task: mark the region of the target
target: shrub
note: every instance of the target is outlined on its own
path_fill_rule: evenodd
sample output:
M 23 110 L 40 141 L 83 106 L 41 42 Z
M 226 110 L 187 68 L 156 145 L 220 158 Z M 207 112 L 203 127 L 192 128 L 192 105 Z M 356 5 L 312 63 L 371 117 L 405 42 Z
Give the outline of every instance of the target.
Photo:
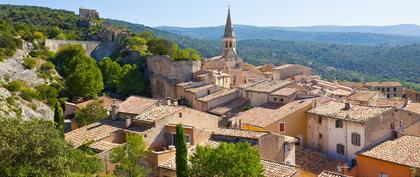
M 5 86 L 6 89 L 12 92 L 20 91 L 25 88 L 27 88 L 27 86 L 25 82 L 20 80 L 15 80 L 13 81 L 12 81 Z
M 23 99 L 27 101 L 32 101 L 34 99 L 39 99 L 39 95 L 37 91 L 31 88 L 26 88 L 22 90 L 21 91 L 21 92 L 19 96 Z
M 30 57 L 26 57 L 24 60 L 24 63 L 23 63 L 26 68 L 28 69 L 32 69 L 36 64 L 36 59 Z
M 41 65 L 40 69 L 42 72 L 46 72 L 49 73 L 50 71 L 51 70 L 55 68 L 55 66 L 52 62 L 48 61 L 47 61 Z

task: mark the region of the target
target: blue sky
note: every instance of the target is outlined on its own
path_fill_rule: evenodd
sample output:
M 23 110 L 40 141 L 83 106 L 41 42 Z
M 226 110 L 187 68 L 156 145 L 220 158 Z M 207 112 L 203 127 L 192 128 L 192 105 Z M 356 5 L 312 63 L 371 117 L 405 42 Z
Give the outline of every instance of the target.
M 44 6 L 75 11 L 80 7 L 96 9 L 100 12 L 101 17 L 116 19 L 153 26 L 181 26 L 185 27 L 212 26 L 220 25 L 224 24 L 226 16 L 227 6 L 231 4 L 232 20 L 234 24 L 242 24 L 262 26 L 297 26 L 320 25 L 374 25 L 415 24 L 420 25 L 420 0 L 205 0 L 98 0 L 0 0 L 0 4 L 14 4 Z

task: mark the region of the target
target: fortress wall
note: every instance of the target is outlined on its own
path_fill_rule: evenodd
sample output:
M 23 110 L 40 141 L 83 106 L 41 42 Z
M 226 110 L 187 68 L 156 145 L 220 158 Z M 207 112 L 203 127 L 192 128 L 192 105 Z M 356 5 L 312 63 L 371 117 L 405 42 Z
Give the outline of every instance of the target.
M 193 79 L 193 73 L 197 72 L 197 71 L 201 70 L 201 61 L 186 60 L 174 61 L 170 60 L 169 56 L 151 56 L 147 58 L 147 65 L 151 88 L 152 93 L 152 97 L 159 98 L 171 97 L 174 98 L 176 97 L 176 84 L 183 82 L 189 81 Z

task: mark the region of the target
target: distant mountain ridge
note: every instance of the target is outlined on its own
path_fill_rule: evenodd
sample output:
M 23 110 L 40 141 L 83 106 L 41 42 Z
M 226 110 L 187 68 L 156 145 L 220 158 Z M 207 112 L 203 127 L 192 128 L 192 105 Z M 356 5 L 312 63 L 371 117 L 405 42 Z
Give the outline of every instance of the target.
M 261 27 L 245 25 L 234 25 L 235 31 L 239 40 L 258 39 L 271 39 L 297 41 L 326 42 L 344 44 L 369 45 L 391 46 L 416 44 L 420 43 L 420 27 L 413 25 L 401 25 L 385 27 L 374 27 L 370 26 L 352 27 L 328 26 L 291 27 Z M 176 27 L 162 26 L 155 28 L 162 30 L 198 39 L 208 39 L 212 40 L 221 39 L 221 34 L 223 34 L 224 26 L 190 28 Z M 411 30 L 403 30 L 403 26 L 410 27 Z M 404 34 L 409 34 L 413 35 L 417 34 L 418 31 L 418 36 L 409 36 Z M 394 34 L 385 34 L 386 32 L 392 33 Z

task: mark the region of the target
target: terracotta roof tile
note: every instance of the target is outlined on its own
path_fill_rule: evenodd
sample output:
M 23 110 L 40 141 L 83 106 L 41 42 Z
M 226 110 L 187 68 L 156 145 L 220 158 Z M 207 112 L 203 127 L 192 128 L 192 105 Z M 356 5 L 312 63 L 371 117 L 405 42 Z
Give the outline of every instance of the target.
M 338 172 L 337 166 L 345 166 L 347 162 L 338 160 L 332 159 L 323 154 L 301 146 L 296 146 L 295 155 L 296 161 L 296 165 L 298 165 L 301 169 L 301 170 L 315 174 L 319 174 L 323 171 L 326 170 L 336 172 Z
M 259 92 L 270 93 L 288 85 L 294 82 L 291 80 L 266 80 L 264 81 L 259 83 L 253 86 L 247 88 L 246 90 L 249 91 Z
M 360 101 L 367 101 L 371 100 L 374 96 L 378 95 L 380 93 L 377 91 L 360 91 L 356 92 L 347 97 L 347 99 L 351 100 Z
M 414 112 L 415 113 L 420 114 L 420 103 L 409 103 L 404 109 L 408 111 Z
M 133 118 L 136 120 L 148 121 L 152 121 L 153 122 L 170 115 L 185 108 L 186 107 L 180 106 L 174 106 L 162 105 L 160 106 L 156 106 L 151 108 L 147 110 L 135 117 Z
M 207 102 L 217 98 L 232 94 L 236 92 L 237 94 L 238 89 L 224 89 L 220 91 L 214 93 L 198 99 L 200 101 Z
M 119 144 L 106 141 L 98 141 L 93 143 L 89 146 L 89 147 L 93 149 L 101 152 L 110 150 L 119 146 L 123 144 Z
M 238 115 L 233 118 L 239 120 L 240 120 L 242 124 L 246 124 L 255 126 L 263 128 L 283 118 L 288 115 L 309 105 L 312 104 L 312 101 L 297 100 L 282 106 L 282 104 L 274 103 L 269 103 L 264 105 L 260 107 L 255 107 L 251 109 L 244 112 L 239 113 Z
M 102 101 L 102 105 L 108 110 L 111 110 L 114 99 L 114 98 L 107 96 L 102 96 L 97 99 L 97 100 Z M 79 109 L 82 108 L 86 107 L 87 105 L 93 101 L 95 100 L 90 100 L 80 103 L 76 104 L 76 105 Z M 123 100 L 115 99 L 116 103 L 116 104 L 120 104 L 122 101 Z
M 139 114 L 148 109 L 158 104 L 159 100 L 144 97 L 136 96 L 131 96 L 126 99 L 126 100 L 119 104 L 119 112 L 133 114 Z
M 398 82 L 368 82 L 364 84 L 367 86 L 380 87 L 402 87 L 402 85 Z
M 360 153 L 360 155 L 366 156 L 381 160 L 390 162 L 407 166 L 420 168 L 420 137 L 407 135 L 396 139 L 387 141 L 376 146 L 369 150 Z
M 119 121 L 113 121 L 109 119 L 107 119 L 102 121 L 93 123 L 79 128 L 75 130 L 69 132 L 65 134 L 65 140 L 74 147 L 76 148 L 85 143 L 92 141 L 98 141 L 107 137 L 111 136 L 112 134 L 113 133 L 117 131 L 122 130 L 123 126 L 123 123 Z
M 299 171 L 299 167 L 292 165 L 290 165 L 283 163 L 276 162 L 268 160 L 263 159 L 262 158 L 261 163 L 264 169 L 264 176 L 269 177 L 291 177 L 295 175 Z
M 298 90 L 294 88 L 282 88 L 276 91 L 271 93 L 271 95 L 282 96 L 288 96 L 294 94 L 298 92 Z
M 334 101 L 332 101 L 316 108 L 310 110 L 308 113 L 313 114 L 330 117 L 333 118 L 346 120 L 350 121 L 363 123 L 368 120 L 376 117 L 391 109 L 392 108 L 373 107 L 367 106 L 351 105 L 351 109 L 347 110 L 342 109 L 345 107 L 345 103 L 338 102 Z
M 351 177 L 346 175 L 345 175 L 334 172 L 329 171 L 325 170 L 320 174 L 319 173 L 318 177 Z
M 212 133 L 213 135 L 224 136 L 237 137 L 253 139 L 258 139 L 264 135 L 268 133 L 264 132 L 261 132 L 245 130 L 237 129 L 230 129 L 220 128 Z

